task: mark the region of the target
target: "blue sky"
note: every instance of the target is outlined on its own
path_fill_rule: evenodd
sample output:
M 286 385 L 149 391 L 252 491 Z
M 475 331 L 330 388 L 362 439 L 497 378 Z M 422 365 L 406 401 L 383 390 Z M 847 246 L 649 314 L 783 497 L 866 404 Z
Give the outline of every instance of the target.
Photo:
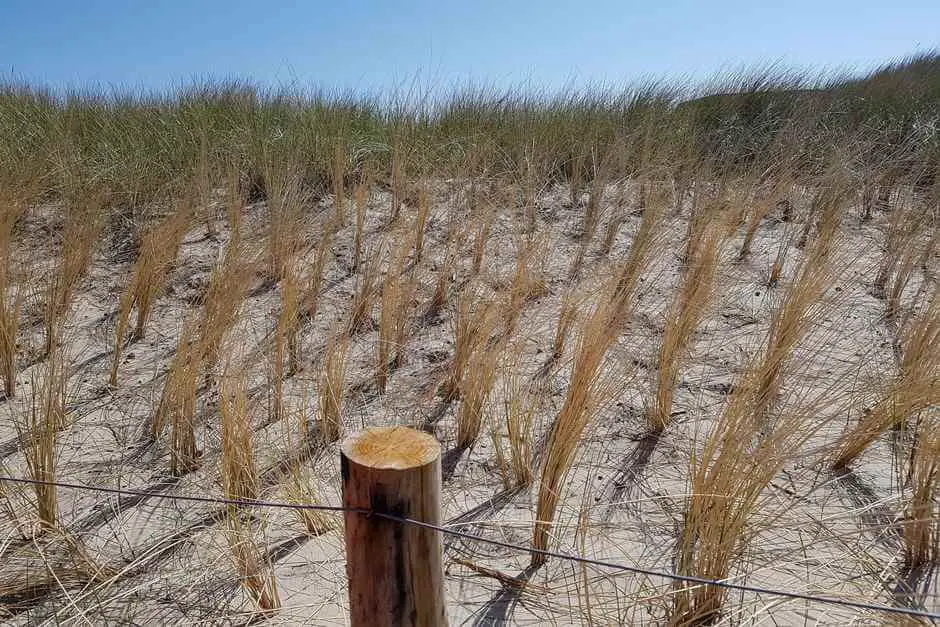
M 445 90 L 470 83 L 502 87 L 526 84 L 551 91 L 567 84 L 619 84 L 649 77 L 702 79 L 722 71 L 774 62 L 797 68 L 865 68 L 908 53 L 940 47 L 940 1 L 792 1 L 788 2 L 663 0 L 656 2 L 572 1 L 516 2 L 509 0 L 313 2 L 250 2 L 243 0 L 168 1 L 104 0 L 0 0 L 0 62 L 4 77 L 61 87 L 89 85 L 163 89 L 202 78 L 248 78 L 263 84 L 315 86 L 338 90 L 383 91 L 416 81 L 424 89 Z

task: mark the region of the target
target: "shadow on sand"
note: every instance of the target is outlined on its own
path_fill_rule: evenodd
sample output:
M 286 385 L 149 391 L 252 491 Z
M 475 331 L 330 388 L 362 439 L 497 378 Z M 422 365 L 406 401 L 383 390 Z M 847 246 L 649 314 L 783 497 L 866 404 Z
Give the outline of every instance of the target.
M 508 624 L 510 616 L 519 602 L 525 586 L 540 567 L 536 565 L 530 565 L 513 578 L 513 584 L 504 583 L 502 587 L 484 606 L 476 616 L 471 618 L 468 622 L 475 626 L 480 627 L 502 625 Z
M 615 475 L 603 490 L 600 499 L 607 502 L 608 506 L 604 512 L 602 519 L 605 522 L 609 521 L 625 499 L 629 498 L 638 479 L 644 472 L 662 436 L 662 431 L 648 432 L 641 436 L 636 446 L 623 460 Z
M 837 481 L 840 493 L 850 501 L 853 507 L 859 510 L 859 518 L 863 527 L 880 531 L 874 535 L 874 540 L 892 551 L 897 551 L 901 549 L 902 541 L 899 528 L 896 522 L 894 512 L 877 495 L 873 487 L 868 484 L 852 470 L 848 468 L 843 468 L 833 472 L 833 476 Z

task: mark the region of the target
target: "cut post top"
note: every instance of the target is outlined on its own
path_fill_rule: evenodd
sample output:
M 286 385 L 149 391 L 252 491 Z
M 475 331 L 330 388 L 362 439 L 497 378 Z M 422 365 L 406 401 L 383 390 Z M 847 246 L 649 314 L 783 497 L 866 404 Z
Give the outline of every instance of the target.
M 411 428 L 400 426 L 392 427 L 370 428 L 349 437 L 342 443 L 341 448 L 345 457 L 359 465 L 379 469 L 402 470 L 419 467 L 433 462 L 440 457 L 440 445 L 432 435 Z

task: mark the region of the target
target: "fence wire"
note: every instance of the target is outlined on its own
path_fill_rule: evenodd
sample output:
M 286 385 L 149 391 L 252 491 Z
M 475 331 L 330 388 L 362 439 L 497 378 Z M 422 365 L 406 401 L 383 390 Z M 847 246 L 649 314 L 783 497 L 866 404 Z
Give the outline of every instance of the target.
M 674 581 L 791 599 L 855 609 L 928 619 L 935 623 L 940 621 L 940 613 L 917 609 L 854 601 L 711 579 L 634 566 L 578 555 L 548 550 L 543 550 L 485 537 L 410 518 L 367 509 L 317 504 L 294 503 L 251 499 L 232 499 L 226 498 L 163 494 L 142 490 L 135 490 L 62 482 L 0 476 L 0 482 L 31 485 L 41 485 L 123 496 L 134 496 L 158 500 L 181 501 L 233 506 L 352 513 L 379 518 L 402 524 L 431 529 L 450 536 L 491 545 L 523 553 L 535 554 L 601 568 Z

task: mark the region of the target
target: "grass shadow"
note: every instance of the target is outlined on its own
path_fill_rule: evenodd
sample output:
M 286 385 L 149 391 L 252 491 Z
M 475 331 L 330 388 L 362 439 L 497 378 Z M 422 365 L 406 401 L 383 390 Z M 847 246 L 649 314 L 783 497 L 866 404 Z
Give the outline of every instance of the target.
M 520 600 L 525 586 L 540 567 L 539 565 L 529 565 L 517 575 L 511 578 L 513 583 L 504 583 L 502 587 L 484 606 L 476 617 L 472 619 L 472 625 L 479 627 L 501 625 L 508 624 L 509 619 Z
M 168 475 L 157 482 L 148 486 L 141 490 L 141 494 L 119 496 L 114 503 L 108 501 L 96 503 L 88 514 L 70 524 L 66 530 L 70 533 L 81 533 L 102 525 L 116 517 L 123 512 L 140 504 L 153 497 L 161 495 L 178 484 L 183 477 Z
M 554 354 L 550 354 L 546 360 L 542 364 L 533 376 L 533 379 L 537 381 L 547 378 L 550 373 L 560 360 L 561 355 Z
M 448 408 L 450 407 L 451 403 L 442 399 L 435 408 L 426 416 L 424 425 L 422 427 L 424 430 L 433 429 L 433 426 L 442 419 Z
M 34 583 L 26 583 L 21 587 L 0 594 L 0 618 L 7 620 L 14 618 L 40 605 L 48 596 L 59 588 L 59 584 L 53 580 Z
M 485 515 L 493 516 L 499 513 L 519 495 L 527 490 L 529 486 L 518 486 L 500 491 L 482 503 L 461 514 L 454 517 L 447 521 L 446 526 L 463 526 L 481 518 Z M 444 539 L 444 552 L 448 550 L 463 539 L 448 535 Z
M 602 521 L 606 522 L 610 520 L 624 498 L 629 496 L 638 479 L 643 473 L 648 465 L 651 458 L 663 435 L 663 431 L 649 431 L 642 435 L 638 441 L 636 446 L 623 460 L 614 476 L 604 489 L 598 500 L 606 500 L 609 504 L 603 515 Z
M 442 480 L 445 484 L 452 478 L 463 455 L 468 450 L 468 447 L 455 447 L 443 452 L 441 458 Z
M 905 567 L 899 575 L 892 590 L 894 605 L 900 607 L 927 611 L 926 604 L 927 596 L 936 596 L 930 594 L 931 586 L 936 584 L 936 578 L 938 567 L 936 563 L 926 562 L 914 568 Z
M 839 492 L 859 511 L 859 518 L 862 524 L 866 528 L 882 530 L 873 539 L 893 551 L 901 550 L 902 540 L 898 526 L 895 520 L 894 512 L 879 499 L 873 487 L 868 484 L 852 470 L 848 468 L 841 468 L 833 472 Z
M 269 564 L 275 564 L 303 546 L 313 537 L 308 533 L 304 532 L 285 540 L 270 548 L 266 553 L 264 563 Z

